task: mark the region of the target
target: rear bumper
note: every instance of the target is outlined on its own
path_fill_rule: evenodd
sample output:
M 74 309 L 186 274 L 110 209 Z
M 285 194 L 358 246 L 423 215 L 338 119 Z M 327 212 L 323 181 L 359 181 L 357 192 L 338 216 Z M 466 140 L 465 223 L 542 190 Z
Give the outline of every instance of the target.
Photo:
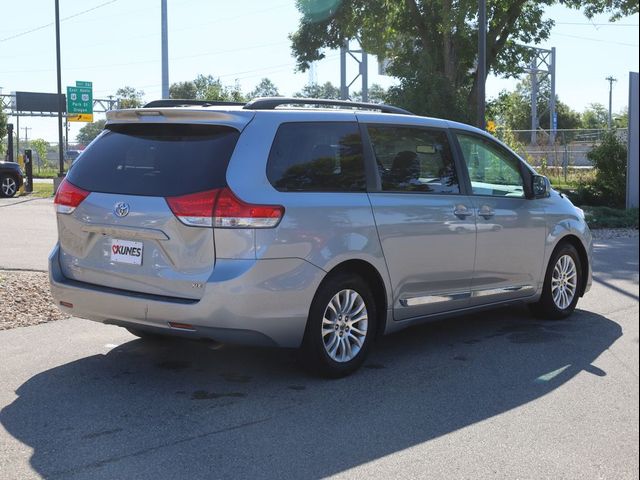
M 217 259 L 214 272 L 208 280 L 201 300 L 193 302 L 117 290 L 71 280 L 65 277 L 61 271 L 59 259 L 59 245 L 55 245 L 49 257 L 49 273 L 52 295 L 60 309 L 72 315 L 108 324 L 157 331 L 168 334 L 193 338 L 208 338 L 224 343 L 288 347 L 298 347 L 302 341 L 310 305 L 325 272 L 302 259 L 235 260 Z M 192 329 L 172 328 L 168 322 L 174 322 L 192 325 Z M 74 305 L 70 307 L 62 306 L 60 302 Z

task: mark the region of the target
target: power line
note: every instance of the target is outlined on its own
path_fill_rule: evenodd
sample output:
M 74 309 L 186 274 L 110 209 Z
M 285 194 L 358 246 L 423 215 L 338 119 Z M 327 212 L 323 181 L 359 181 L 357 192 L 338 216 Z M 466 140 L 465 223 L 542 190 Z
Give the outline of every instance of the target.
M 555 22 L 556 25 L 565 25 L 588 26 L 604 26 L 627 27 L 636 27 L 640 26 L 640 24 L 631 24 L 627 23 L 623 24 L 613 23 L 603 23 L 581 22 Z
M 0 39 L 0 42 L 8 41 L 38 31 L 45 29 L 54 25 L 54 22 L 52 22 L 47 24 L 7 37 Z M 93 7 L 76 13 L 67 17 L 62 18 L 60 22 L 65 21 L 95 10 L 105 6 L 116 2 L 118 0 L 110 0 L 108 1 Z
M 553 31 L 552 35 L 556 35 L 571 38 L 596 42 L 601 43 L 605 43 L 633 47 L 638 48 L 639 44 L 633 44 L 621 42 L 617 42 L 608 40 L 603 40 L 590 37 L 586 37 L 574 35 L 558 33 Z

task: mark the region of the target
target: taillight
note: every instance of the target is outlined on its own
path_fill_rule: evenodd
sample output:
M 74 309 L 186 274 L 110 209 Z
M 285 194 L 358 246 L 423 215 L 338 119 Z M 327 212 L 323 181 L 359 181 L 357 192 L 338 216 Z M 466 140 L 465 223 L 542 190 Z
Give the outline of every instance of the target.
M 219 193 L 219 189 L 217 189 L 176 197 L 170 197 L 166 198 L 167 203 L 174 214 L 183 223 L 190 226 L 212 227 L 212 217 L 215 201 Z
M 220 228 L 266 228 L 275 227 L 281 219 L 284 212 L 284 207 L 275 205 L 262 205 L 250 204 L 237 198 L 229 188 L 223 188 L 176 197 L 170 197 L 166 199 L 170 208 L 182 223 L 191 226 L 200 226 L 207 227 L 212 226 Z
M 64 179 L 58 187 L 54 200 L 54 205 L 57 213 L 66 214 L 72 213 L 76 208 L 90 193 L 70 183 L 68 180 Z

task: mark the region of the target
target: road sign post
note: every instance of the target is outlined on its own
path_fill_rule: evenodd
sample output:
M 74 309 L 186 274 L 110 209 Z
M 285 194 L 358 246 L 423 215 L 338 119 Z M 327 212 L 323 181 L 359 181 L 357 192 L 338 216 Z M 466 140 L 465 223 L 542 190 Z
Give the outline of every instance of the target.
M 92 82 L 77 81 L 75 86 L 67 86 L 67 117 L 68 121 L 79 122 L 93 122 L 93 105 Z

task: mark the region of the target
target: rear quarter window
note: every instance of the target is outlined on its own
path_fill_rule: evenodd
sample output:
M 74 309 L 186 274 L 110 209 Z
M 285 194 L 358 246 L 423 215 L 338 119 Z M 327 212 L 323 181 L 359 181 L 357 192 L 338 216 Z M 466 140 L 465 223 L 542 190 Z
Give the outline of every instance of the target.
M 67 177 L 71 183 L 88 191 L 121 194 L 152 196 L 177 196 L 226 186 L 226 170 L 240 133 L 232 127 L 209 125 L 147 124 L 110 125 L 83 153 L 69 170 Z
M 278 129 L 270 153 L 267 166 L 267 176 L 271 184 L 279 191 L 348 192 L 361 192 L 366 190 L 362 142 L 357 122 L 302 122 L 300 123 L 283 123 Z

